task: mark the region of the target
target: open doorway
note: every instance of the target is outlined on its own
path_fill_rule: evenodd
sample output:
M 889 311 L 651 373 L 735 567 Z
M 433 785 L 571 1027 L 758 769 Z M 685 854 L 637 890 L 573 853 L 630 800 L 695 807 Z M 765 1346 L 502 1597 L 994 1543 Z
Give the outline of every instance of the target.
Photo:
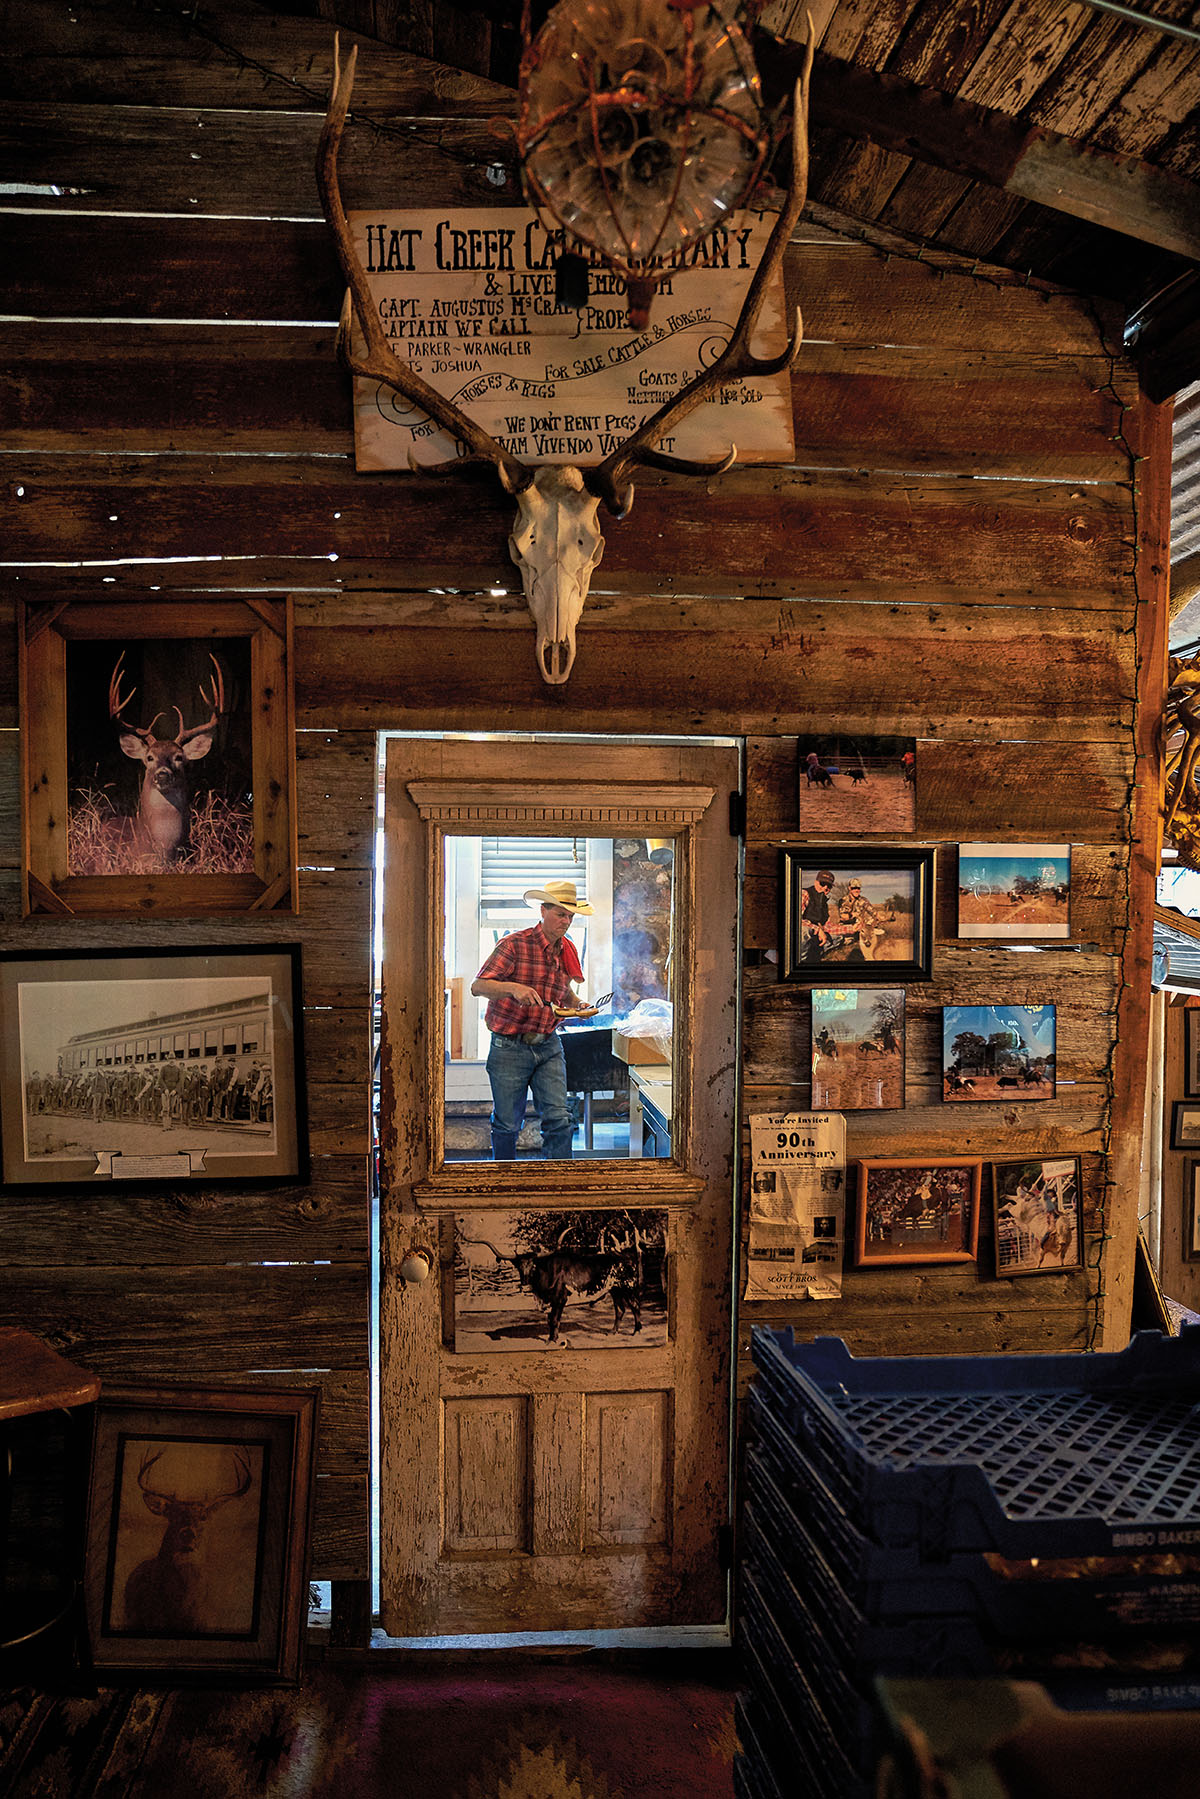
M 472 1634 L 582 1634 L 724 1628 L 728 1599 L 718 1545 L 728 1517 L 736 1122 L 739 841 L 729 833 L 729 794 L 740 788 L 740 746 L 732 740 L 421 737 L 388 737 L 380 861 L 379 1541 L 381 1614 L 390 1635 L 432 1643 Z M 572 1146 L 564 1160 L 544 1154 L 532 1108 L 525 1148 L 505 1167 L 488 1154 L 487 1017 L 468 979 L 507 935 L 530 928 L 538 895 L 564 893 L 570 882 L 573 936 L 587 975 L 579 988 L 604 1055 L 586 1080 L 572 1073 Z M 646 1279 L 642 1329 L 601 1282 L 598 1311 L 563 1311 L 549 1330 L 547 1306 L 524 1295 L 529 1323 L 486 1346 L 463 1302 L 471 1247 L 489 1270 L 516 1262 L 528 1237 L 546 1258 L 549 1232 L 562 1249 L 603 1261 L 624 1256 Z M 394 1272 L 414 1246 L 431 1259 L 432 1279 L 409 1287 Z

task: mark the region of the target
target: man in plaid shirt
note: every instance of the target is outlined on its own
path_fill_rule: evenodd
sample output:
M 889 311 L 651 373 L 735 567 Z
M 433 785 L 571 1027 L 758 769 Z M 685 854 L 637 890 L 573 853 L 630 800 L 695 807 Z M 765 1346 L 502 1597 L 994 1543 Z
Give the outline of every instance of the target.
M 491 1131 L 493 1160 L 513 1160 L 530 1090 L 541 1121 L 543 1157 L 561 1159 L 571 1157 L 574 1126 L 567 1103 L 566 1064 L 554 1007 L 573 1007 L 579 1003 L 573 984 L 584 978 L 576 950 L 566 935 L 575 915 L 593 915 L 594 907 L 577 899 L 575 883 L 557 880 L 524 894 L 525 902 L 540 905 L 540 923 L 502 939 L 472 982 L 471 994 L 488 998 L 484 1021 L 492 1035 L 486 1064 L 493 1097 Z

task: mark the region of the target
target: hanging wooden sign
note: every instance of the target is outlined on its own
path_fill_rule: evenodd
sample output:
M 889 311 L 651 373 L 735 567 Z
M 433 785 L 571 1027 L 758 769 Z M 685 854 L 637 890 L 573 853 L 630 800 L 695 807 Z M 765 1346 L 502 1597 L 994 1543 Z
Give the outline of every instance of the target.
M 578 311 L 556 309 L 554 266 L 558 245 L 531 210 L 516 208 L 471 212 L 352 212 L 349 222 L 383 328 L 395 353 L 528 464 L 597 464 L 725 347 L 774 222 L 774 214 L 740 213 L 660 283 L 648 329 L 636 333 L 627 327 L 623 281 L 609 270 L 593 269 L 587 303 Z M 657 446 L 675 456 L 718 459 L 734 443 L 741 462 L 790 462 L 794 455 L 790 375 L 734 381 Z M 355 451 L 359 473 L 449 461 L 462 452 L 457 443 L 390 387 L 355 380 Z M 788 326 L 781 269 L 769 284 L 753 349 L 765 357 L 785 349 Z M 351 343 L 357 354 L 364 348 L 356 322 Z

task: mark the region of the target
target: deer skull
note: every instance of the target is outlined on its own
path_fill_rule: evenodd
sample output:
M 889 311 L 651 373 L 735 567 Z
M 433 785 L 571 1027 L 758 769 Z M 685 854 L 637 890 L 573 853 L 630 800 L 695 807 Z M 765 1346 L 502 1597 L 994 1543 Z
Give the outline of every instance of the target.
M 539 671 L 548 684 L 566 683 L 576 654 L 576 628 L 587 599 L 592 572 L 601 559 L 605 543 L 597 522 L 599 498 L 587 490 L 580 470 L 570 466 L 548 466 L 537 469 L 532 482 L 517 494 L 518 512 L 509 541 L 510 555 L 521 571 L 525 596 L 537 628 L 536 657 Z
M 317 154 L 317 185 L 348 288 L 338 346 L 350 373 L 394 390 L 457 440 L 464 454 L 450 462 L 425 467 L 425 474 L 459 469 L 467 462 L 492 463 L 506 492 L 516 498 L 519 512 L 509 539 L 510 554 L 521 569 L 525 595 L 537 627 L 536 660 L 548 684 L 565 684 L 575 657 L 575 632 L 604 543 L 596 521 L 600 501 L 617 521 L 631 509 L 634 470 L 642 465 L 692 476 L 720 475 L 737 458 L 734 446 L 718 461 L 694 461 L 661 452 L 656 446 L 688 414 L 734 380 L 772 376 L 793 364 L 804 338 L 799 309 L 790 342 L 781 354 L 763 358 L 749 347 L 765 293 L 801 213 L 807 189 L 807 112 L 813 45 L 811 26 L 804 69 L 795 91 L 790 185 L 764 254 L 746 292 L 737 321 L 723 351 L 669 397 L 596 467 L 544 466 L 536 469 L 526 464 L 398 356 L 383 331 L 366 272 L 355 246 L 338 185 L 337 161 L 353 88 L 356 48 L 342 66 L 335 36 L 332 92 Z M 367 348 L 363 356 L 351 352 L 349 322 L 353 312 Z

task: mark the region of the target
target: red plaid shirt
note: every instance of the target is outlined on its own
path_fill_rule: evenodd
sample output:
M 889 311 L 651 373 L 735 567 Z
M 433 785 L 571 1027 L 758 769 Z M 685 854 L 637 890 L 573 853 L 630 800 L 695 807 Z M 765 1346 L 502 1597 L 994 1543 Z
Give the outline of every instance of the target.
M 573 1004 L 570 981 L 582 977 L 575 946 L 564 939 L 552 946 L 539 924 L 503 938 L 478 972 L 477 979 L 510 981 L 531 987 L 547 1002 L 542 1007 L 527 1006 L 508 996 L 491 997 L 485 1010 L 485 1023 L 491 1032 L 508 1035 L 553 1031 L 560 1022 L 551 1008 L 555 1004 L 563 1006 Z

